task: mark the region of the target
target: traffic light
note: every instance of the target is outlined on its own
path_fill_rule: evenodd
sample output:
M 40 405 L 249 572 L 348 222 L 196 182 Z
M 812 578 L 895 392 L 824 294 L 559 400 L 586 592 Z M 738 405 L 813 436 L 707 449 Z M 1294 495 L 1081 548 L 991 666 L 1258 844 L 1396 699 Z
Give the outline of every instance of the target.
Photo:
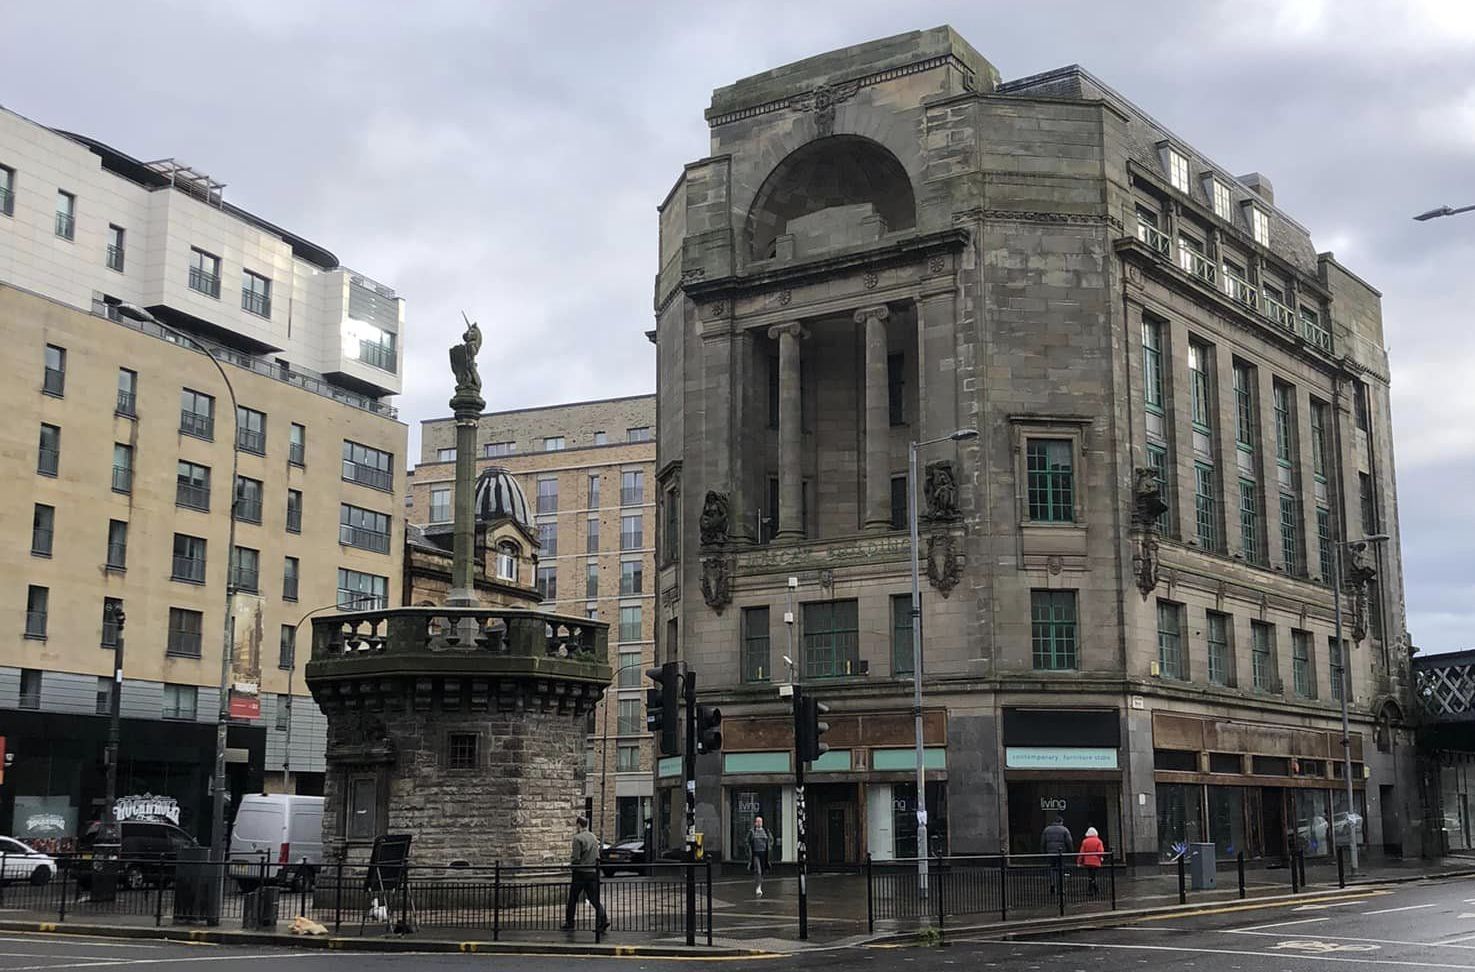
M 696 710 L 697 726 L 697 753 L 704 754 L 720 751 L 722 747 L 722 735 L 720 729 L 722 718 L 720 710 L 714 706 L 698 705 Z
M 828 713 L 831 709 L 828 705 L 806 694 L 798 699 L 795 709 L 795 736 L 797 757 L 800 762 L 812 762 L 829 750 L 829 745 L 821 741 L 821 737 L 828 731 L 829 727 L 827 723 L 820 721 L 820 717 Z
M 658 747 L 660 755 L 667 756 L 679 754 L 679 739 L 680 717 L 678 692 L 679 662 L 668 662 L 657 668 L 647 669 L 646 674 L 655 684 L 647 690 L 646 724 L 648 731 L 659 733 Z

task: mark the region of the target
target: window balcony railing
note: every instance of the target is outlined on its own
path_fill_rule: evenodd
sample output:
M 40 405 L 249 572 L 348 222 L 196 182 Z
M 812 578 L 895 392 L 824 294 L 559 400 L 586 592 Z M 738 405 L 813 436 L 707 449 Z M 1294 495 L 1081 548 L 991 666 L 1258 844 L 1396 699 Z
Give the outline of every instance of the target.
M 236 436 L 236 442 L 238 449 L 259 455 L 265 455 L 265 435 L 264 431 L 245 428 L 238 428 Z
M 340 544 L 379 553 L 388 553 L 390 542 L 388 533 L 371 530 L 346 524 L 340 524 Z
M 200 633 L 173 631 L 170 635 L 166 648 L 166 654 L 171 657 L 200 658 L 202 654 L 201 645 L 202 641 Z M 170 718 L 169 710 L 165 709 L 165 717 Z
M 233 567 L 231 573 L 231 584 L 238 591 L 249 593 L 258 593 L 259 571 L 256 569 L 246 568 L 238 565 Z
M 54 544 L 54 530 L 49 528 L 42 528 L 38 527 L 33 529 L 32 534 L 31 553 L 50 557 L 53 550 Z
M 113 569 L 124 569 L 126 564 L 126 544 L 114 542 L 110 542 L 107 547 L 107 552 L 106 567 Z
M 394 347 L 368 341 L 361 341 L 359 348 L 359 360 L 371 366 L 390 373 L 395 373 L 396 365 L 396 357 Z
M 112 491 L 125 494 L 131 493 L 133 478 L 133 470 L 129 467 L 114 465 L 112 472 Z
M 26 611 L 25 634 L 26 638 L 41 639 L 46 638 L 47 624 L 47 611 Z
M 1226 271 L 1223 276 L 1223 284 L 1225 293 L 1234 300 L 1252 308 L 1257 308 L 1258 302 L 1258 296 L 1254 288 L 1246 280 Z
M 1329 330 L 1315 323 L 1302 319 L 1302 335 L 1305 340 L 1330 353 L 1333 349 L 1332 336 Z
M 1261 309 L 1264 316 L 1284 329 L 1294 332 L 1295 328 L 1295 322 L 1294 315 L 1290 308 L 1280 301 L 1267 294 L 1262 294 L 1263 301 Z
M 197 267 L 190 267 L 187 285 L 192 289 L 214 298 L 218 299 L 220 291 L 220 279 L 218 275 L 209 273 Z
M 298 466 L 305 466 L 305 448 L 304 443 L 298 442 L 293 442 L 289 444 L 289 451 L 288 458 L 290 464 Z
M 65 378 L 65 371 L 47 366 L 44 370 L 43 385 L 43 391 L 47 394 L 59 397 L 64 394 Z
M 643 489 L 639 487 L 622 487 L 621 492 L 621 506 L 636 506 L 643 504 Z
M 349 460 L 343 460 L 343 480 L 356 483 L 389 492 L 392 488 L 392 475 L 387 471 Z
M 1171 241 L 1167 234 L 1139 218 L 1137 226 L 1137 238 L 1154 250 L 1165 256 L 1169 255 L 1171 251 Z
M 286 530 L 291 533 L 301 533 L 302 523 L 302 513 L 300 508 L 288 508 L 286 515 Z
M 126 417 L 136 417 L 136 395 L 131 392 L 119 390 L 117 394 L 116 414 Z
M 299 580 L 295 577 L 285 577 L 283 584 L 283 591 L 282 596 L 284 600 L 298 601 Z
M 99 692 L 96 698 L 96 707 L 95 711 L 97 715 L 111 715 L 111 694 Z M 105 640 L 102 647 L 107 648 L 111 648 L 115 645 L 109 643 Z
M 210 489 L 206 486 L 201 486 L 182 482 L 177 484 L 176 495 L 176 505 L 182 507 L 208 512 L 210 507 Z
M 1190 249 L 1180 247 L 1179 254 L 1179 262 L 1182 269 L 1212 285 L 1217 283 L 1218 270 L 1214 263 L 1203 255 Z
M 8 188 L 0 187 L 0 215 L 13 216 L 13 204 L 14 196 L 12 191 Z
M 59 467 L 59 450 L 43 447 L 38 450 L 38 472 L 44 475 L 57 476 Z
M 641 594 L 643 587 L 643 579 L 642 575 L 637 574 L 635 575 L 622 575 L 620 582 L 620 596 L 629 596 Z
M 235 517 L 238 521 L 256 524 L 260 524 L 262 520 L 262 501 L 257 499 L 238 498 L 235 505 Z
M 242 308 L 251 313 L 262 317 L 269 318 L 271 314 L 271 301 L 269 296 L 261 293 L 250 291 L 242 291 Z
M 55 236 L 69 240 L 73 240 L 75 231 L 75 217 L 69 214 L 58 212 L 55 219 Z
M 213 416 L 186 410 L 181 410 L 180 425 L 180 432 L 199 438 L 213 440 Z
M 177 555 L 172 558 L 172 566 L 171 579 L 180 580 L 196 583 L 205 583 L 205 562 L 204 558 L 196 558 Z
M 108 268 L 118 272 L 123 272 L 125 267 L 125 252 L 123 248 L 111 244 L 107 246 L 106 263 Z

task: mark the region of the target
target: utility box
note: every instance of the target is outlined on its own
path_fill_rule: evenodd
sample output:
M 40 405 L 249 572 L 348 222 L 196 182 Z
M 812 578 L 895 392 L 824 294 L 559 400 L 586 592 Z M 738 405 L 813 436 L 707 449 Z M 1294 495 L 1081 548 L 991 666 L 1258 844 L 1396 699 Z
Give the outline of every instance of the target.
M 277 927 L 279 906 L 279 888 L 264 885 L 243 895 L 242 904 L 242 930 L 269 930 Z
M 1191 843 L 1188 852 L 1188 864 L 1190 886 L 1192 890 L 1212 890 L 1216 888 L 1216 849 L 1214 843 Z
M 177 924 L 203 922 L 213 926 L 219 923 L 220 907 L 219 895 L 221 866 L 209 862 L 209 848 L 186 848 L 179 850 L 174 869 L 173 922 Z

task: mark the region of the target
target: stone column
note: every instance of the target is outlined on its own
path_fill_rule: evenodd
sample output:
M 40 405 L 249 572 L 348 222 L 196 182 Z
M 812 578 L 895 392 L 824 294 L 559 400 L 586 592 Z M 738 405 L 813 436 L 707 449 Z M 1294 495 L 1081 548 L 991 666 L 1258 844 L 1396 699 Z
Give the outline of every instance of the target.
M 855 311 L 854 320 L 864 326 L 865 366 L 864 374 L 865 386 L 864 404 L 865 420 L 865 471 L 864 526 L 867 531 L 887 531 L 891 530 L 889 458 L 889 400 L 886 323 L 890 312 L 885 305 L 876 305 Z
M 779 438 L 780 442 L 779 483 L 779 513 L 776 540 L 798 540 L 804 537 L 802 481 L 802 417 L 800 340 L 807 335 L 801 324 L 795 321 L 771 327 L 768 336 L 779 341 Z
M 456 420 L 456 473 L 454 499 L 453 542 L 453 564 L 450 593 L 446 602 L 448 606 L 474 607 L 478 604 L 474 583 L 475 531 L 474 493 L 476 476 L 475 463 L 476 438 L 480 414 L 485 405 L 480 396 L 459 391 L 450 403 Z

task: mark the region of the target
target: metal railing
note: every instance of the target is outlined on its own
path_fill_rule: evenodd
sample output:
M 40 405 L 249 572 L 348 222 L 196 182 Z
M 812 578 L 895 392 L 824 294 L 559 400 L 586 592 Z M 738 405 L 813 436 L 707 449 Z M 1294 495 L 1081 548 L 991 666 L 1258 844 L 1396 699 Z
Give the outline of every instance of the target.
M 41 447 L 38 452 L 37 472 L 44 475 L 57 476 L 59 466 L 59 449 Z
M 14 193 L 8 188 L 0 187 L 0 215 L 13 216 L 13 207 Z
M 54 535 L 54 527 L 34 527 L 32 532 L 31 553 L 50 557 L 53 551 Z
M 236 443 L 238 449 L 260 455 L 264 455 L 266 438 L 264 431 L 251 429 L 242 427 L 237 430 Z
M 198 558 L 179 555 L 173 555 L 172 560 L 172 566 L 171 579 L 188 581 L 198 583 L 205 583 L 206 563 L 205 558 Z
M 48 612 L 28 609 L 25 616 L 25 636 L 29 638 L 45 638 L 47 633 Z
M 1169 255 L 1171 251 L 1171 241 L 1169 236 L 1157 228 L 1139 218 L 1137 225 L 1137 238 L 1154 250 L 1165 256 Z
M 1180 266 L 1186 271 L 1212 285 L 1217 283 L 1218 270 L 1214 263 L 1202 254 L 1188 248 L 1180 246 L 1179 253 Z
M 127 417 L 132 417 L 136 416 L 136 395 L 133 393 L 119 390 L 117 394 L 117 402 L 115 411 L 119 415 Z
M 390 545 L 389 533 L 367 529 L 346 524 L 340 524 L 340 544 L 379 553 L 388 553 Z
M 259 569 L 252 569 L 237 565 L 232 567 L 231 574 L 231 584 L 236 590 L 248 593 L 257 593 L 259 589 Z
M 287 531 L 293 533 L 300 533 L 302 525 L 302 512 L 300 507 L 290 507 L 287 509 L 285 522 Z
M 75 227 L 75 217 L 70 214 L 58 212 L 55 219 L 55 235 L 68 240 L 74 239 Z
M 210 488 L 178 481 L 176 491 L 176 505 L 192 509 L 208 512 L 210 507 Z
M 106 264 L 108 268 L 120 272 L 124 272 L 125 262 L 125 252 L 123 248 L 115 245 L 109 244 L 107 247 Z
M 393 374 L 396 369 L 396 355 L 393 347 L 369 341 L 360 341 L 359 352 L 359 360 L 366 364 Z
M 285 576 L 283 582 L 283 589 L 282 596 L 284 600 L 290 600 L 294 601 L 298 599 L 299 581 L 297 577 L 293 576 Z
M 290 442 L 289 447 L 288 460 L 290 464 L 301 466 L 305 466 L 305 447 L 304 443 L 298 442 Z
M 262 317 L 269 318 L 271 313 L 271 301 L 269 296 L 258 292 L 242 290 L 242 309 Z
M 125 569 L 126 561 L 126 543 L 111 541 L 107 544 L 106 567 L 116 569 Z
M 64 394 L 65 378 L 65 372 L 60 369 L 49 367 L 45 367 L 43 381 L 43 391 L 47 394 L 60 397 Z
M 198 335 L 191 335 L 190 340 L 208 349 L 215 358 L 253 372 L 374 414 L 397 418 L 397 409 L 377 400 L 331 384 L 315 373 L 301 371 L 287 367 L 278 361 L 256 357 L 219 344 Z M 182 343 L 157 324 L 124 317 L 117 309 L 117 305 L 94 299 L 93 313 L 132 329 L 175 344 Z
M 1254 288 L 1245 280 L 1225 270 L 1223 277 L 1224 292 L 1233 299 L 1251 308 L 1258 308 L 1258 295 Z
M 643 545 L 643 532 L 633 532 L 621 531 L 621 551 L 629 551 L 641 549 Z
M 1292 311 L 1287 305 L 1266 293 L 1262 293 L 1262 313 L 1274 323 L 1286 330 L 1295 332 L 1295 317 Z
M 131 492 L 133 479 L 133 470 L 129 467 L 114 465 L 112 471 L 112 491 L 126 494 Z
M 17 876 L 0 883 L 0 909 L 38 920 L 162 926 L 167 923 L 235 924 L 248 929 L 279 927 L 299 915 L 320 923 L 336 935 L 465 931 L 481 938 L 531 940 L 562 937 L 572 873 L 568 866 L 432 866 L 411 864 L 379 867 L 373 875 L 366 860 L 328 859 L 319 864 L 282 864 L 259 855 L 220 862 L 175 861 L 169 856 L 130 855 L 110 860 L 88 854 L 66 854 L 18 865 L 16 856 L 0 854 L 0 866 Z M 688 943 L 712 942 L 711 862 L 631 864 L 632 875 L 595 871 L 593 887 L 607 914 L 609 926 L 596 928 L 593 908 L 581 902 L 575 912 L 576 932 L 593 933 L 597 942 L 607 934 L 671 938 L 685 932 Z M 691 911 L 686 898 L 688 872 L 697 893 Z
M 391 472 L 346 459 L 343 462 L 342 478 L 347 481 L 356 483 L 389 492 L 392 488 L 392 477 Z
M 452 511 L 451 504 L 447 503 L 443 504 L 431 504 L 429 511 L 429 521 L 432 523 L 439 523 L 450 522 L 452 519 Z
M 21 692 L 18 697 L 18 708 L 25 710 L 34 710 L 40 708 L 41 696 L 39 692 Z
M 213 440 L 213 415 L 206 415 L 188 410 L 182 409 L 180 416 L 180 432 L 196 437 L 209 440 Z
M 258 499 L 251 499 L 239 497 L 235 506 L 235 517 L 238 521 L 259 524 L 262 520 L 262 501 Z
M 188 278 L 188 286 L 192 289 L 218 299 L 220 291 L 220 277 L 216 274 L 210 274 L 197 267 L 190 267 Z

